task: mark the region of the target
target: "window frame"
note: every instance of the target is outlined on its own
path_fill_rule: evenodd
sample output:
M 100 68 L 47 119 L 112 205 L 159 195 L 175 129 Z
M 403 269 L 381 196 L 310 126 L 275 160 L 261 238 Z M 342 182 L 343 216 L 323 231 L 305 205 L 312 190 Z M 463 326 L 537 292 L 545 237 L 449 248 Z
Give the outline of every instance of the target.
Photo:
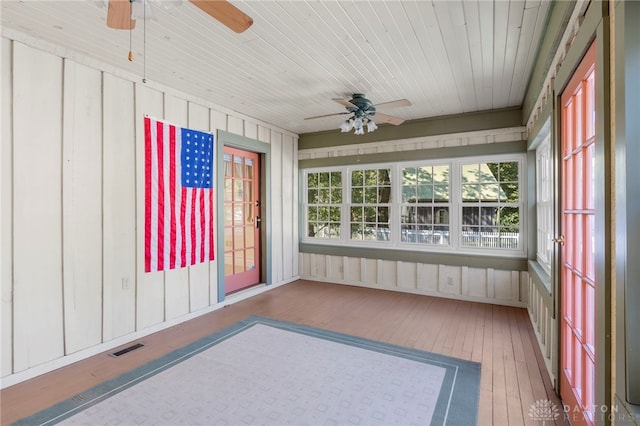
M 554 228 L 554 193 L 553 170 L 553 156 L 550 131 L 544 137 L 540 143 L 535 149 L 535 161 L 536 165 L 535 176 L 535 194 L 536 198 L 535 202 L 536 214 L 536 260 L 547 274 L 551 273 L 554 251 L 552 240 L 555 233 Z M 540 246 L 546 246 L 546 255 L 541 251 L 543 247 Z M 546 195 L 545 199 L 540 198 Z
M 396 176 L 398 200 L 394 205 L 398 205 L 397 212 L 398 219 L 395 228 L 399 245 L 408 247 L 406 249 L 429 247 L 447 248 L 451 246 L 452 218 L 453 201 L 452 192 L 452 179 L 451 172 L 452 168 L 450 160 L 436 160 L 426 161 L 397 163 L 397 172 Z M 446 225 L 448 229 L 448 244 L 422 244 L 410 241 L 402 241 L 403 227 L 402 217 L 403 215 L 403 207 L 408 204 L 403 199 L 403 170 L 409 168 L 425 168 L 447 167 L 448 176 L 447 187 L 448 202 L 436 202 L 434 196 L 431 202 L 427 202 L 419 203 L 427 205 L 435 210 L 436 206 L 441 208 L 446 207 L 448 214 L 448 222 Z M 436 226 L 435 217 L 435 212 L 432 221 L 431 226 Z M 432 183 L 432 187 L 444 186 L 440 184 Z M 417 202 L 415 207 L 419 208 Z
M 330 167 L 325 167 L 307 171 L 304 174 L 304 207 L 303 211 L 304 217 L 304 235 L 311 240 L 316 241 L 320 240 L 323 241 L 337 242 L 343 239 L 345 208 L 344 171 Z M 336 238 L 328 237 L 329 238 L 313 237 L 308 237 L 309 223 L 309 210 L 310 206 L 315 207 L 325 206 L 329 209 L 338 206 L 340 214 L 340 220 L 335 222 L 340 224 L 340 236 Z M 317 174 L 327 173 L 330 175 L 336 172 L 341 172 L 341 200 L 340 204 L 331 203 L 331 189 L 333 188 L 330 184 L 328 188 L 330 201 L 327 203 L 309 203 L 308 196 L 309 191 L 308 180 L 308 175 L 312 173 Z M 332 223 L 330 213 L 328 223 L 330 226 Z M 317 186 L 318 191 L 323 188 Z M 314 221 L 317 223 L 320 221 Z
M 300 170 L 303 184 L 301 198 L 302 230 L 300 242 L 323 245 L 336 245 L 352 247 L 364 247 L 423 252 L 452 253 L 478 256 L 507 257 L 521 258 L 527 256 L 527 226 L 528 222 L 526 204 L 526 153 L 517 153 L 467 157 L 445 158 L 384 163 L 350 164 L 338 166 L 310 167 Z M 497 162 L 518 162 L 518 185 L 519 195 L 517 204 L 519 213 L 519 243 L 517 249 L 477 247 L 463 247 L 461 243 L 462 213 L 461 170 L 462 164 L 477 163 L 494 163 Z M 449 203 L 442 203 L 449 207 L 449 244 L 421 244 L 401 241 L 402 169 L 406 167 L 441 166 L 449 166 Z M 390 240 L 352 240 L 349 222 L 351 194 L 351 171 L 357 170 L 385 169 L 390 168 L 391 189 L 389 219 Z M 308 225 L 307 174 L 322 172 L 341 171 L 343 187 L 341 217 L 341 238 L 335 239 L 309 237 L 307 231 Z

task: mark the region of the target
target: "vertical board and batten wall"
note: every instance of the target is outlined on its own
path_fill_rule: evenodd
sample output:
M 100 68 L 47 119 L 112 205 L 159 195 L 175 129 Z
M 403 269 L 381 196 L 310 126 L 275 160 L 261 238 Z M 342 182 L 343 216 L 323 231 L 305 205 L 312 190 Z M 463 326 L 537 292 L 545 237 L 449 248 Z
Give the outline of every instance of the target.
M 145 84 L 123 71 L 109 70 L 74 53 L 74 60 L 45 44 L 18 41 L 2 37 L 2 136 L 1 155 L 2 257 L 1 261 L 2 345 L 2 388 L 221 307 L 218 291 L 218 260 L 171 271 L 145 273 L 143 260 L 144 164 L 144 114 L 182 126 L 210 132 L 222 130 L 270 144 L 272 198 L 268 203 L 272 216 L 269 243 L 279 255 L 273 257 L 271 284 L 282 284 L 298 278 L 298 253 L 297 136 L 156 84 Z M 224 234 L 218 230 L 216 244 Z
M 522 307 L 527 306 L 529 293 L 528 288 L 528 273 L 526 269 L 510 270 L 475 265 L 469 266 L 460 261 L 450 264 L 400 260 L 394 260 L 335 255 L 323 252 L 307 252 L 303 249 L 300 255 L 300 276 L 306 279 L 354 285 L 428 295 Z M 304 160 L 319 160 L 343 157 L 358 161 L 368 155 L 376 155 L 382 153 L 421 152 L 427 150 L 455 148 L 476 145 L 506 143 L 523 140 L 526 128 L 522 127 L 507 128 L 451 134 L 447 134 L 402 140 L 374 142 L 364 144 L 302 149 L 298 152 L 298 157 L 304 164 Z

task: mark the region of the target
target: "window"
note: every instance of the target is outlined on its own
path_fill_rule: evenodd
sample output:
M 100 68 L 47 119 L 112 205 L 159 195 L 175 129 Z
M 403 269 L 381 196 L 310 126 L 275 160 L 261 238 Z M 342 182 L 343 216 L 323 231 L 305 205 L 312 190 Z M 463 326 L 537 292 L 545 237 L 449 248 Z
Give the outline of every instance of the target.
M 449 170 L 449 165 L 406 167 L 401 168 L 402 180 L 401 221 L 400 236 L 401 242 L 405 243 L 439 245 L 449 245 L 449 203 L 450 199 Z
M 536 202 L 537 224 L 537 260 L 546 272 L 550 274 L 552 257 L 553 219 L 553 207 L 552 203 L 553 199 L 552 165 L 550 143 L 550 136 L 549 133 L 536 149 Z
M 350 216 L 350 240 L 377 240 L 382 241 L 389 240 L 389 215 L 391 191 L 390 169 L 365 169 L 363 170 L 352 170 L 351 175 L 351 202 L 349 206 Z
M 348 166 L 305 170 L 304 177 L 306 198 L 303 202 L 305 210 L 306 242 L 363 246 L 389 247 L 404 250 L 435 251 L 453 251 L 466 253 L 523 256 L 526 245 L 522 237 L 523 222 L 522 169 L 525 154 L 493 156 L 489 161 L 483 158 L 438 160 L 406 163 Z
M 307 236 L 314 238 L 335 239 L 341 237 L 341 214 L 342 192 L 342 173 L 338 171 L 329 172 L 307 173 L 307 232 Z
M 519 164 L 515 161 L 495 162 L 463 164 L 461 168 L 462 214 L 462 231 L 461 246 L 466 247 L 518 249 L 519 244 L 520 211 L 519 206 Z

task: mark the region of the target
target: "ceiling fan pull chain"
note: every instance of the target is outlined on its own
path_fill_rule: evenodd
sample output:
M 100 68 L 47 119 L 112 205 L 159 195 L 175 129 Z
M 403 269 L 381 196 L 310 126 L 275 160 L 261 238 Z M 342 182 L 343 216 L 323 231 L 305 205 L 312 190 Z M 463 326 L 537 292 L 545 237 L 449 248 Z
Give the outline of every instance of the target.
M 131 63 L 133 60 L 132 43 L 132 30 L 130 27 L 129 32 L 130 32 L 129 36 L 129 40 L 130 48 L 128 55 L 128 59 Z
M 129 47 L 130 47 L 128 55 L 128 59 L 131 63 L 133 61 L 132 42 L 132 31 L 133 27 L 131 25 L 129 28 Z M 130 8 L 131 6 L 131 0 L 129 0 L 130 2 Z M 133 9 L 130 9 L 130 14 L 132 10 Z
M 146 12 L 147 7 L 146 4 L 146 0 L 143 0 L 143 7 L 144 5 L 143 12 L 143 75 L 142 82 L 145 83 L 147 82 L 146 77 L 146 25 L 147 21 Z

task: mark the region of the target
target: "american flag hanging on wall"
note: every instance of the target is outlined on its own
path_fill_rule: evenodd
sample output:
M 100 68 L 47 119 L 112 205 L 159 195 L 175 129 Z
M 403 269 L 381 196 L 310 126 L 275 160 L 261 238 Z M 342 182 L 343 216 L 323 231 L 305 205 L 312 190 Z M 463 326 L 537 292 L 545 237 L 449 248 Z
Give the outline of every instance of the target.
M 178 127 L 146 116 L 144 120 L 145 130 L 145 272 L 168 270 L 214 260 L 214 244 L 213 223 L 214 201 L 213 183 L 214 173 L 214 134 Z

